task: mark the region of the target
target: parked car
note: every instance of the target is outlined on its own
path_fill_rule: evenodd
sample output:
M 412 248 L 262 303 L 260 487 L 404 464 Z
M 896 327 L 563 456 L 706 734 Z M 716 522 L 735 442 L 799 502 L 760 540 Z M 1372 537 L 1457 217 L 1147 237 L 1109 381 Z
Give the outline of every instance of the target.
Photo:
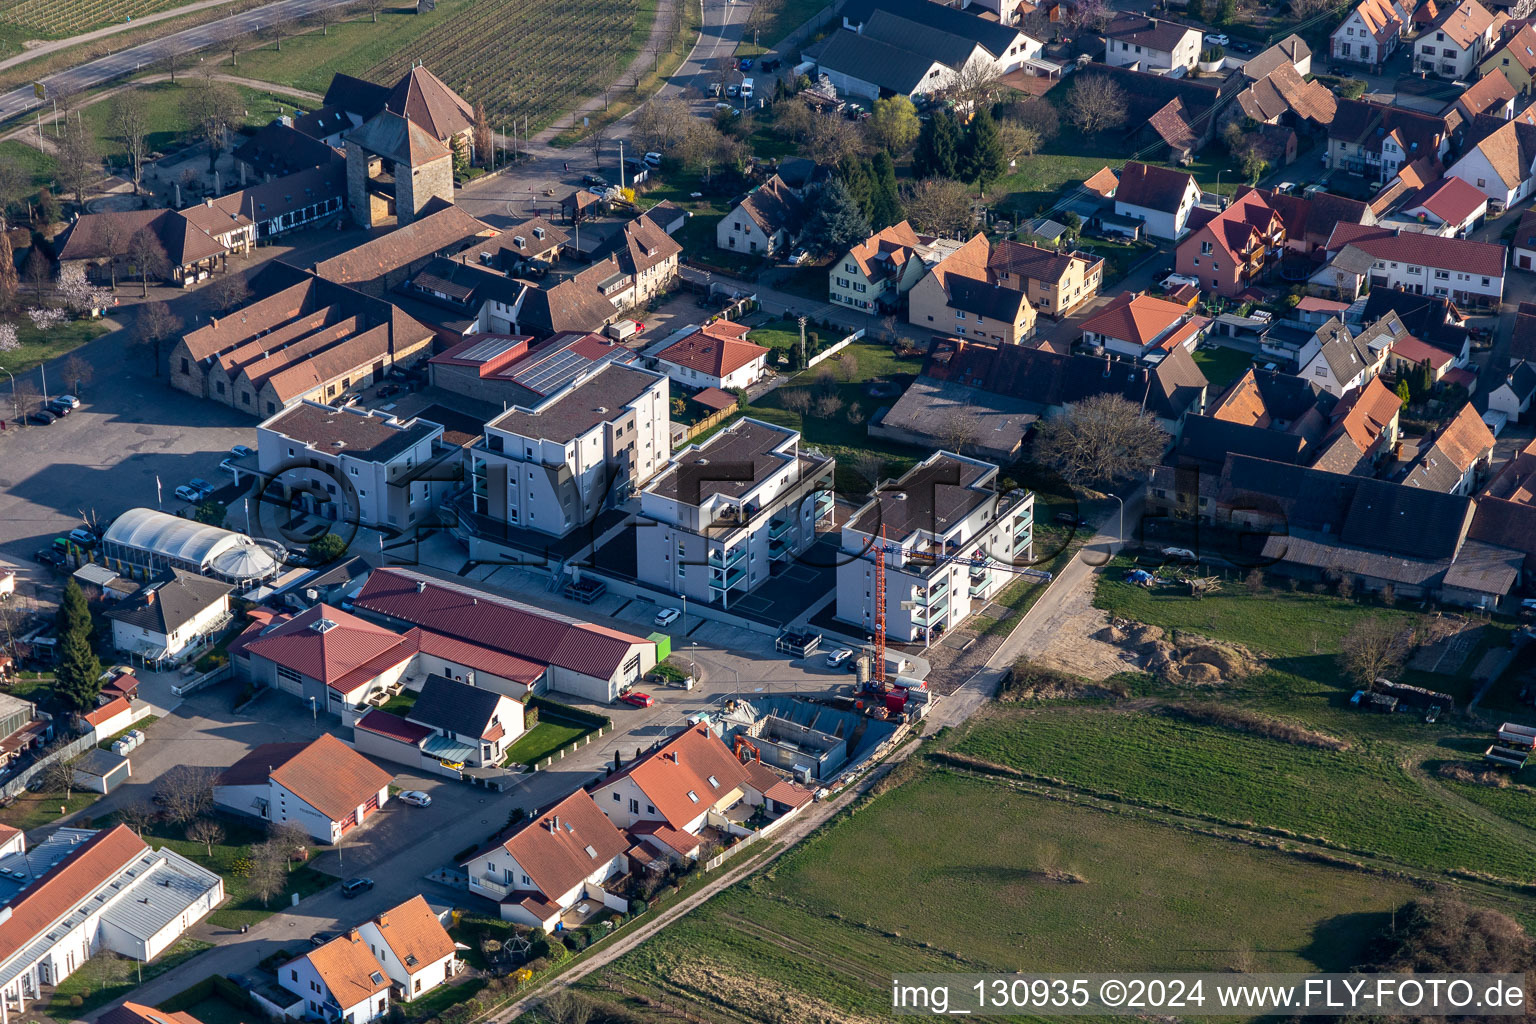
M 68 535 L 68 539 L 76 544 L 84 546 L 94 546 L 100 541 L 95 532 L 83 526 L 72 529 Z
M 679 609 L 670 607 L 664 609 L 657 614 L 654 620 L 655 625 L 664 627 L 668 626 L 680 617 L 681 613 Z
M 783 66 L 783 61 L 779 58 L 772 58 L 765 61 L 761 64 L 761 70 L 768 72 L 775 72 Z
M 45 426 L 52 425 L 58 417 L 44 410 L 37 410 L 23 417 L 25 422 L 32 425 Z
M 199 495 L 199 500 L 207 499 L 213 495 L 217 489 L 212 483 L 200 478 L 193 478 L 189 481 L 189 485 L 197 491 Z
M 791 265 L 798 266 L 803 264 L 809 260 L 810 256 L 807 250 L 802 247 L 793 251 L 788 257 L 788 261 Z
M 254 454 L 254 450 L 246 445 L 240 444 L 230 447 L 230 455 L 239 458 L 243 458 L 248 457 Z
M 53 400 L 64 404 L 73 409 L 78 408 L 81 404 L 79 399 L 75 396 L 66 394 L 58 396 Z
M 191 503 L 195 503 L 201 501 L 201 495 L 196 489 L 187 485 L 181 485 L 176 488 L 174 493 L 177 498 L 183 501 Z
M 64 557 L 60 552 L 51 547 L 40 549 L 33 554 L 33 560 L 43 565 L 56 566 L 61 565 L 64 561 Z
M 741 87 L 737 84 L 731 84 L 728 88 L 726 94 L 728 97 L 735 98 L 741 96 Z
M 590 173 L 583 176 L 582 181 L 584 185 L 606 189 L 609 185 L 601 175 Z
M 312 946 L 317 948 L 330 942 L 337 937 L 337 933 L 326 931 L 320 931 L 311 936 L 310 942 Z
M 364 877 L 356 877 L 346 881 L 341 888 L 341 892 L 344 897 L 350 899 L 370 890 L 374 887 L 374 880 Z
M 400 393 L 403 389 L 400 385 L 394 384 L 386 384 L 378 388 L 376 395 L 380 399 L 388 398 Z
M 1230 44 L 1229 37 L 1223 33 L 1204 34 L 1203 41 L 1204 45 L 1209 46 L 1215 45 L 1224 47 Z
M 632 691 L 622 695 L 620 699 L 624 702 L 637 707 L 651 707 L 654 703 L 654 698 L 650 695 L 646 693 L 638 691 Z
M 750 58 L 743 58 L 739 64 L 739 69 L 744 72 L 751 70 L 754 61 Z
M 70 415 L 74 407 L 55 399 L 43 405 L 45 410 L 60 418 Z
M 1086 527 L 1091 525 L 1086 518 L 1072 512 L 1059 512 L 1054 515 L 1054 521 L 1060 524 L 1076 527 Z
M 403 803 L 411 806 L 422 807 L 427 807 L 431 805 L 431 797 L 427 793 L 420 791 L 412 790 L 399 793 L 397 799 Z
M 644 154 L 643 160 L 650 168 L 659 168 L 662 162 L 663 156 L 660 152 L 652 151 Z
M 842 665 L 852 657 L 853 652 L 847 648 L 837 648 L 827 653 L 826 663 L 828 667 L 836 668 Z

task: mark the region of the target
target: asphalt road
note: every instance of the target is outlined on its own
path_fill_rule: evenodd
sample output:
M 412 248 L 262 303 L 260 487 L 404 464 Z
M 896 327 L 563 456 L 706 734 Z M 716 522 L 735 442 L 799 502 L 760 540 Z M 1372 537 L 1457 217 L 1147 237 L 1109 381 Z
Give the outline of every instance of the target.
M 43 84 L 50 94 L 61 92 L 75 93 L 100 85 L 153 64 L 174 53 L 189 53 L 218 44 L 234 35 L 246 36 L 272 25 L 305 17 L 317 11 L 341 5 L 349 0 L 279 0 L 274 3 L 245 13 L 184 30 L 54 74 L 43 79 Z M 0 95 L 0 122 L 26 112 L 40 104 L 31 85 Z

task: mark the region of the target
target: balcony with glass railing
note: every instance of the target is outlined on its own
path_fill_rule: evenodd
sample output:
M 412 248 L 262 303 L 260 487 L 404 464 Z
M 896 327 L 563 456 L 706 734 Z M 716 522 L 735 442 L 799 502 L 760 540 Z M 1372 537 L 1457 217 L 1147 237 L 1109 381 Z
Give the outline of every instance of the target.
M 721 569 L 729 568 L 737 564 L 746 553 L 746 546 L 742 545 L 723 553 L 718 549 L 712 549 L 707 558 L 707 562 L 712 568 Z
M 920 606 L 929 606 L 946 598 L 948 594 L 948 585 L 947 581 L 925 591 L 918 591 L 913 598 L 914 602 Z
M 770 540 L 776 540 L 784 536 L 794 525 L 793 520 L 789 519 L 780 520 L 776 519 L 770 522 L 769 531 Z
M 770 560 L 779 560 L 786 557 L 791 553 L 792 549 L 789 539 L 786 537 L 771 540 L 768 547 Z
M 983 597 L 990 592 L 992 585 L 992 581 L 990 576 L 984 576 L 979 581 L 973 580 L 969 587 L 968 593 L 973 598 Z
M 933 626 L 938 624 L 946 618 L 949 608 L 947 594 L 942 599 L 925 607 L 920 606 L 912 609 L 912 621 L 916 624 L 922 626 Z
M 729 590 L 737 586 L 746 579 L 747 574 L 745 568 L 738 567 L 731 569 L 711 569 L 709 585 L 711 589 L 723 591 Z

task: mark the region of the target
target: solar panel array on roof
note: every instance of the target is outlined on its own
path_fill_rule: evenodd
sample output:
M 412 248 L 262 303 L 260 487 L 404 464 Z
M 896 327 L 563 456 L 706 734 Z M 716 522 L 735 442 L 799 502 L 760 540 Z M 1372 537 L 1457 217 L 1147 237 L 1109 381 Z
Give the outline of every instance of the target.
M 573 380 L 590 361 L 577 353 L 565 349 L 512 374 L 512 380 L 542 395 L 548 395 Z
M 490 337 L 458 354 L 457 358 L 468 361 L 481 362 L 488 362 L 523 343 L 526 339 L 516 336 L 499 335 Z

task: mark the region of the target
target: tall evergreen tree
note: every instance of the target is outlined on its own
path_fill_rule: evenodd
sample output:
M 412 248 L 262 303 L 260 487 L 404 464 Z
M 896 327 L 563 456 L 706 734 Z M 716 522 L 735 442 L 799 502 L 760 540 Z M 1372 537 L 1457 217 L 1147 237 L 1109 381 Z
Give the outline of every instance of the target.
M 817 255 L 841 254 L 871 234 L 869 223 L 862 214 L 856 202 L 841 181 L 835 178 L 818 189 L 812 201 L 813 212 L 802 233 L 800 240 L 802 245 Z
M 1006 156 L 996 123 L 988 110 L 984 108 L 978 110 L 967 129 L 960 156 L 959 167 L 961 179 L 977 184 L 979 191 L 984 192 L 987 185 L 1002 175 L 1006 168 Z
M 879 231 L 902 220 L 904 215 L 899 196 L 893 161 L 887 151 L 876 152 L 872 164 L 875 187 L 872 204 L 868 217 L 873 229 Z
M 848 156 L 839 164 L 838 175 L 861 212 L 866 219 L 871 219 L 871 212 L 876 185 L 868 158 L 861 156 Z
M 961 134 L 958 124 L 952 114 L 946 108 L 935 111 L 921 129 L 913 157 L 913 173 L 918 179 L 937 178 L 956 178 Z
M 57 617 L 58 635 L 58 661 L 55 674 L 54 692 L 71 707 L 82 710 L 93 707 L 101 690 L 101 667 L 92 644 L 93 624 L 91 614 L 83 592 L 76 581 L 71 580 L 66 587 Z

